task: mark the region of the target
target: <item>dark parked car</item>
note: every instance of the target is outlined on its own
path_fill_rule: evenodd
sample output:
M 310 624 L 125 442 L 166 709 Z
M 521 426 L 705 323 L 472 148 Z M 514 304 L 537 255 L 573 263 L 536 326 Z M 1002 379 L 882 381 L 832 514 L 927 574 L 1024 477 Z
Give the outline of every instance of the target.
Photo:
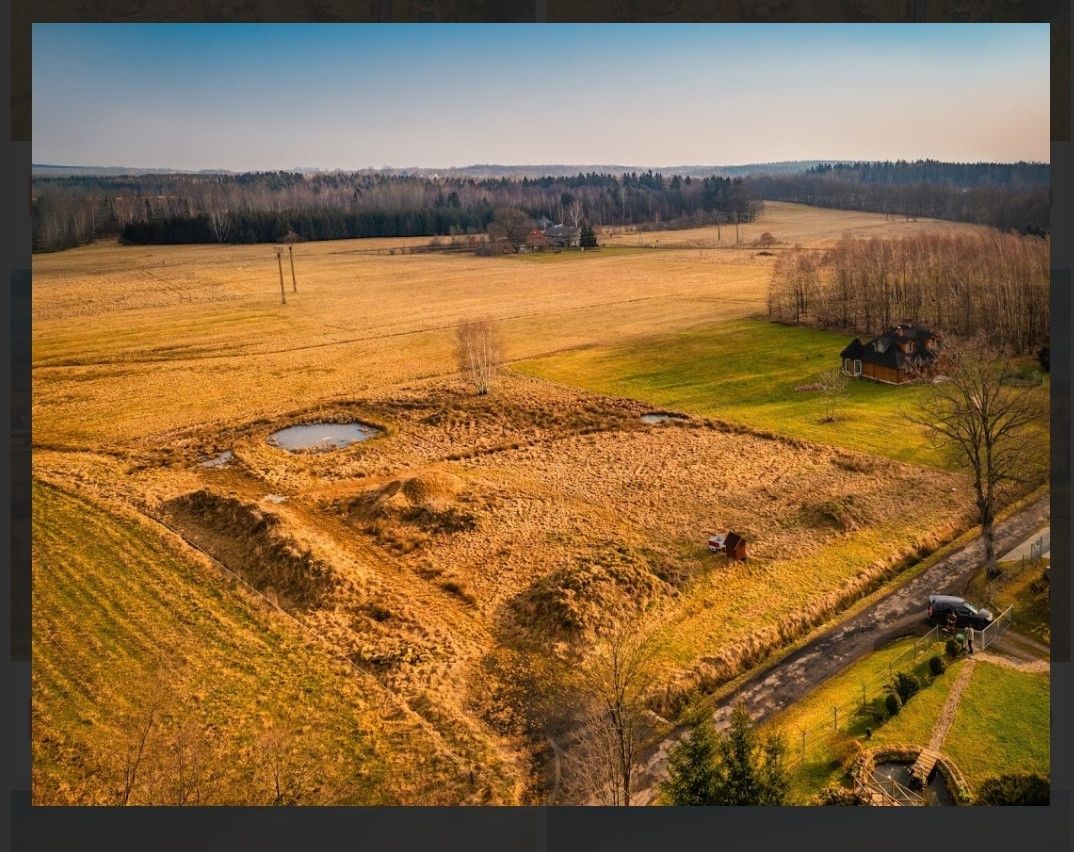
M 962 598 L 943 595 L 931 595 L 928 600 L 928 607 L 927 616 L 929 620 L 943 626 L 948 623 L 948 614 L 953 611 L 955 615 L 955 628 L 963 628 L 970 627 L 977 630 L 985 629 L 992 621 L 993 615 L 989 610 L 977 608 Z

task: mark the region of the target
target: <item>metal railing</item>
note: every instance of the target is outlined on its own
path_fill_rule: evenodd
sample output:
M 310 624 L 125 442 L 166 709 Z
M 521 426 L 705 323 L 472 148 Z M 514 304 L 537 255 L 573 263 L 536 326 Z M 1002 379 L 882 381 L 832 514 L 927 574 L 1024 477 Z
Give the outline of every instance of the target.
M 854 700 L 829 706 L 831 717 L 823 722 L 804 728 L 788 728 L 781 731 L 787 739 L 786 763 L 790 766 L 795 766 L 819 748 L 831 744 L 832 738 L 849 729 L 856 723 L 860 724 L 861 712 L 873 701 L 882 697 L 897 673 L 915 665 L 926 656 L 936 652 L 936 645 L 942 639 L 940 627 L 934 626 L 902 653 L 887 663 L 886 672 L 870 679 L 860 681 L 859 688 Z
M 874 769 L 869 774 L 866 784 L 867 788 L 882 795 L 896 805 L 907 805 L 918 806 L 925 805 L 927 800 L 924 795 L 913 790 L 900 783 L 896 779 L 886 776 Z
M 1011 625 L 1013 618 L 1013 607 L 1009 606 L 984 629 L 976 631 L 968 631 L 973 639 L 974 648 L 984 651 L 999 638 Z
M 1030 545 L 1030 552 L 1029 561 L 1035 561 L 1042 558 L 1043 554 L 1050 551 L 1050 528 Z

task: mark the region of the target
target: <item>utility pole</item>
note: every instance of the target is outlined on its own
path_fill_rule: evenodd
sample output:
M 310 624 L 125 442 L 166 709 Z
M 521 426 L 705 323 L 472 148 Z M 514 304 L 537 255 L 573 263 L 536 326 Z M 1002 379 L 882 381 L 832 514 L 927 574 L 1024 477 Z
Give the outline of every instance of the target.
M 290 262 L 292 277 L 293 288 L 293 292 L 297 293 L 297 285 L 295 275 L 294 265 L 293 258 L 293 246 L 289 244 L 288 247 Z
M 278 247 L 276 249 L 278 262 L 281 296 L 281 304 L 286 304 L 286 299 L 282 266 L 282 248 Z

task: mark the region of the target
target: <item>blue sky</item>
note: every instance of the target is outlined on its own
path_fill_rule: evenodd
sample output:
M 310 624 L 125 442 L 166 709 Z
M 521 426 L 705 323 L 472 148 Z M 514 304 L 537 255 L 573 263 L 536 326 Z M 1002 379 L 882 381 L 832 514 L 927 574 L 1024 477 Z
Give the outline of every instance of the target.
M 1047 25 L 633 25 L 505 24 L 257 25 L 35 24 L 33 28 L 33 161 L 40 163 L 250 169 L 557 163 L 648 165 L 727 164 L 795 159 L 875 159 L 928 157 L 962 161 L 1049 160 L 1049 46 Z

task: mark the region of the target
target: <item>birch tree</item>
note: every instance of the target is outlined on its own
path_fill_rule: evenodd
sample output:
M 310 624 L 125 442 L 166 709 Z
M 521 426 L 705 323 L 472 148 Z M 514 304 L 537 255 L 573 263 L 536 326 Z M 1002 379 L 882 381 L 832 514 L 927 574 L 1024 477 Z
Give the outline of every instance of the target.
M 461 320 L 457 326 L 456 345 L 456 354 L 459 370 L 469 380 L 478 395 L 484 395 L 488 393 L 498 372 L 502 358 L 502 347 L 498 331 L 492 321 L 487 319 Z

